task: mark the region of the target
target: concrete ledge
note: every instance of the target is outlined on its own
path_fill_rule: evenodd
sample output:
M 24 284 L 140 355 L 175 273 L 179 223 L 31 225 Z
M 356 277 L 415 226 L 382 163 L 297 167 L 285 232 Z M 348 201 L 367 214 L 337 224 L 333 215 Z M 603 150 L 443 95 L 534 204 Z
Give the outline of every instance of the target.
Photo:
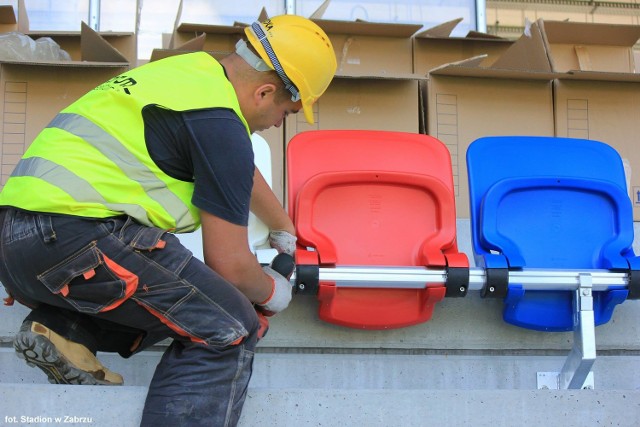
M 392 354 L 357 352 L 347 354 L 331 353 L 274 353 L 258 351 L 255 358 L 253 374 L 249 388 L 278 390 L 295 389 L 354 390 L 362 389 L 397 390 L 409 389 L 432 390 L 537 390 L 537 372 L 559 372 L 567 356 L 477 354 L 473 355 L 431 354 Z M 598 356 L 593 367 L 595 388 L 599 390 L 640 390 L 640 375 L 628 375 L 640 371 L 640 356 L 632 356 Z M 100 359 L 107 367 L 123 375 L 126 386 L 148 386 L 161 355 L 160 351 L 147 351 L 126 360 L 112 354 L 100 354 Z M 30 367 L 22 360 L 17 357 L 12 349 L 0 348 L 0 382 L 18 384 L 48 384 L 46 377 L 39 369 Z
M 590 390 L 568 391 L 542 391 L 470 390 L 466 391 L 384 390 L 334 390 L 300 389 L 276 390 L 250 389 L 239 426 L 253 426 L 265 423 L 281 427 L 320 426 L 332 426 L 336 425 L 377 427 L 417 425 L 431 425 L 440 427 L 470 425 L 482 427 L 529 425 L 561 425 L 565 427 L 596 425 L 635 427 L 640 419 L 640 391 L 606 391 Z M 0 384 L 0 421 L 7 425 L 23 425 L 54 426 L 64 424 L 95 427 L 138 426 L 146 393 L 146 387 L 55 386 L 51 385 L 22 385 Z
M 447 298 L 436 306 L 432 320 L 423 324 L 400 329 L 377 331 L 366 331 L 347 328 L 326 323 L 318 319 L 318 300 L 311 296 L 297 296 L 286 311 L 272 318 L 269 333 L 259 346 L 297 349 L 314 348 L 386 349 L 451 350 L 529 350 L 568 351 L 571 347 L 573 338 L 572 333 L 548 333 L 523 329 L 505 323 L 502 319 L 503 304 L 501 300 L 482 299 L 478 292 L 471 292 L 464 298 Z M 625 302 L 616 308 L 612 319 L 606 324 L 596 328 L 597 350 L 640 351 L 640 300 Z M 12 307 L 0 307 L 0 316 L 3 320 L 0 326 L 0 343 L 10 343 L 29 310 L 17 304 Z M 466 219 L 457 219 L 459 248 L 473 261 L 470 232 L 470 221 Z M 636 238 L 633 249 L 640 254 L 640 239 Z M 640 236 L 640 222 L 634 224 L 636 236 Z M 0 296 L 4 297 L 4 291 L 0 286 Z

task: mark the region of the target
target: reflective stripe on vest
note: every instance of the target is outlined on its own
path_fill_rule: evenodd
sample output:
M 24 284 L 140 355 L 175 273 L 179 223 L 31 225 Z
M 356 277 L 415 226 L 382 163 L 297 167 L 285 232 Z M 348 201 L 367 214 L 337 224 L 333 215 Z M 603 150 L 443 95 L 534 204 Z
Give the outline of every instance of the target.
M 144 183 L 147 195 L 165 209 L 176 221 L 176 230 L 190 228 L 196 221 L 190 213 L 189 208 L 179 197 L 169 190 L 163 182 L 114 137 L 106 132 L 84 117 L 76 114 L 59 113 L 47 127 L 61 129 L 90 143 L 106 157 L 115 163 L 127 176 L 136 181 Z M 77 200 L 85 200 L 98 202 L 114 210 L 123 210 L 110 207 L 116 205 L 106 203 L 103 197 L 82 179 L 67 171 L 71 175 L 76 177 L 70 181 L 64 182 L 54 182 L 47 177 L 47 181 L 58 186 Z M 142 213 L 141 217 L 134 218 L 145 225 L 152 225 L 143 209 L 139 209 Z M 76 186 L 91 187 L 91 192 L 83 191 L 74 195 Z M 36 170 L 36 176 L 40 176 L 40 170 Z M 49 169 L 50 165 L 42 165 Z M 130 214 L 131 210 L 126 210 Z
M 76 200 L 90 200 L 102 204 L 108 208 L 117 211 L 125 211 L 132 217 L 141 223 L 152 226 L 147 217 L 147 213 L 141 206 L 132 204 L 119 204 L 109 203 L 86 181 L 67 169 L 49 160 L 39 157 L 25 158 L 17 165 L 12 174 L 13 177 L 31 176 L 46 179 L 47 182 L 60 188 Z

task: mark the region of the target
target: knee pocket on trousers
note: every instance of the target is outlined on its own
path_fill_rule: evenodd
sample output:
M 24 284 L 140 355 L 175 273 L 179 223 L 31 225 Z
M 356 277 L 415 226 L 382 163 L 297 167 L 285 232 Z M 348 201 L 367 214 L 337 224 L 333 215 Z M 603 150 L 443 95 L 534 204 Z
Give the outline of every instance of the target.
M 248 335 L 248 331 L 240 320 L 197 290 L 195 286 L 186 282 L 176 282 L 150 286 L 143 286 L 133 299 L 161 321 L 166 326 L 180 336 L 188 339 L 193 342 L 216 346 L 226 346 L 236 343 Z

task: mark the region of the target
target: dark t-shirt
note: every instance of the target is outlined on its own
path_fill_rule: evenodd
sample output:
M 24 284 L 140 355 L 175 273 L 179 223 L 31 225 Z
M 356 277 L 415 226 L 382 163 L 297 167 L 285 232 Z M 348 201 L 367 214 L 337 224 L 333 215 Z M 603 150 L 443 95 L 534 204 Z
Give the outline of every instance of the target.
M 216 108 L 183 112 L 176 112 L 156 106 L 146 106 L 142 112 L 145 125 L 145 137 L 148 150 L 152 159 L 169 176 L 184 181 L 194 182 L 193 204 L 200 209 L 235 224 L 247 226 L 248 221 L 250 200 L 253 183 L 254 161 L 251 141 L 241 120 L 233 110 L 222 108 Z

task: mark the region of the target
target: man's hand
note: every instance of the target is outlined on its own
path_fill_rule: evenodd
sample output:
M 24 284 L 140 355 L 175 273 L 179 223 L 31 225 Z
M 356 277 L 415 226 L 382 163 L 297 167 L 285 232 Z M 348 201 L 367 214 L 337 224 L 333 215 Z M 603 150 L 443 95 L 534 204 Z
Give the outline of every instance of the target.
M 258 317 L 259 323 L 258 336 L 258 340 L 262 339 L 266 334 L 268 332 L 269 326 L 269 322 L 267 318 L 265 316 L 260 310 L 261 309 L 256 308 L 256 312 Z
M 269 234 L 269 243 L 272 248 L 276 249 L 280 253 L 286 253 L 294 257 L 296 246 L 297 237 L 291 234 L 286 231 L 280 230 L 272 230 Z
M 268 316 L 270 316 L 283 310 L 288 306 L 292 298 L 292 291 L 293 289 L 288 279 L 283 276 L 268 266 L 263 266 L 263 271 L 272 278 L 273 284 L 271 294 L 268 299 L 261 303 L 257 304 L 261 312 Z

